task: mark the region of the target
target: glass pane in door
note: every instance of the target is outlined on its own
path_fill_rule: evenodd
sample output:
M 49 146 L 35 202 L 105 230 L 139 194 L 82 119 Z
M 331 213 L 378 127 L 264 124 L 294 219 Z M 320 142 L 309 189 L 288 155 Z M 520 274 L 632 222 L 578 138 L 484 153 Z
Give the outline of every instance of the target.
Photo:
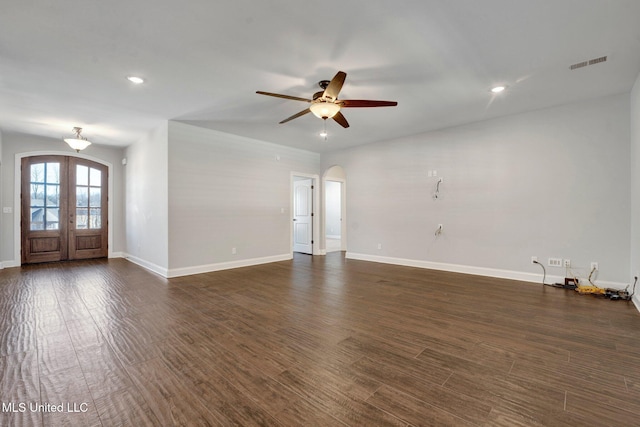
M 101 209 L 99 208 L 91 208 L 90 211 L 90 215 L 91 221 L 89 225 L 90 230 L 91 229 L 100 229 L 102 225 L 101 220 Z
M 46 166 L 46 182 L 49 184 L 59 184 L 60 182 L 60 164 L 58 163 L 47 163 Z
M 46 189 L 46 200 L 48 206 L 59 206 L 60 202 L 60 185 L 56 184 L 47 184 Z
M 102 174 L 100 170 L 94 168 L 90 168 L 89 184 L 93 187 L 98 186 L 96 187 L 101 187 Z
M 44 207 L 45 205 L 44 187 L 44 183 L 33 183 L 33 181 L 30 185 L 30 192 L 31 206 L 36 207 Z
M 87 229 L 88 227 L 88 209 L 86 208 L 76 208 L 76 229 Z
M 79 185 L 87 186 L 89 183 L 88 178 L 89 178 L 88 174 L 88 170 L 89 168 L 87 166 L 77 165 L 76 172 L 76 184 Z
M 97 188 L 91 187 L 89 191 L 90 191 L 89 204 L 90 207 L 101 207 L 101 188 Z
M 98 169 L 87 167 L 88 166 L 77 165 L 76 170 L 76 229 L 100 229 L 102 226 L 101 216 L 102 200 L 102 172 Z
M 55 230 L 59 229 L 60 185 L 60 163 L 55 162 L 36 163 L 30 166 L 30 219 L 29 230 Z
M 46 229 L 51 230 L 57 230 L 59 227 L 59 208 L 47 208 L 46 211 L 46 220 L 45 218 L 46 225 Z
M 39 163 L 37 164 L 33 164 L 31 165 L 30 176 L 30 182 L 34 183 L 44 183 L 45 179 L 44 178 L 45 174 L 44 170 L 45 164 L 43 163 Z

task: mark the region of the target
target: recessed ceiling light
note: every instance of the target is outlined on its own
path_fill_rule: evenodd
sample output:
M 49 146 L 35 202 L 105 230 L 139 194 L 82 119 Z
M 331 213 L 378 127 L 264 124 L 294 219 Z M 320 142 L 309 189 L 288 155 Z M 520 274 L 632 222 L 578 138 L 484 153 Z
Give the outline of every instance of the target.
M 136 84 L 140 84 L 144 83 L 145 80 L 143 78 L 136 76 L 128 76 L 127 79 L 128 80 L 132 83 Z
M 506 88 L 506 86 L 505 86 L 499 85 L 501 86 L 496 86 L 491 89 L 491 92 L 494 93 L 498 93 L 503 92 Z
M 323 132 L 320 132 L 319 136 L 325 138 L 328 136 L 327 132 L 325 131 L 321 131 Z

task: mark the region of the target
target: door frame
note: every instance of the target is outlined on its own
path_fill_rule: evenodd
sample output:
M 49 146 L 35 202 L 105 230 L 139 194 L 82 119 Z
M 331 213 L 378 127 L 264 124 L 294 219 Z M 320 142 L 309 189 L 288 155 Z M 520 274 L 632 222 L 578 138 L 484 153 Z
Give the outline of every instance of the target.
M 108 210 L 107 214 L 108 224 L 108 259 L 113 257 L 113 197 L 113 165 L 105 160 L 75 152 L 52 150 L 46 151 L 38 151 L 18 153 L 15 154 L 14 176 L 14 209 L 13 213 L 14 223 L 14 260 L 19 267 L 21 260 L 21 228 L 20 224 L 21 212 L 21 169 L 22 159 L 26 157 L 45 155 L 51 155 L 73 157 L 89 160 L 106 166 L 108 171 Z
M 290 248 L 290 252 L 293 257 L 294 252 L 293 249 L 293 223 L 294 205 L 293 201 L 294 195 L 294 181 L 296 177 L 308 178 L 312 180 L 313 189 L 312 194 L 312 209 L 313 213 L 312 222 L 312 255 L 320 255 L 319 227 L 320 223 L 320 206 L 319 201 L 320 197 L 319 184 L 319 175 L 315 174 L 302 173 L 292 171 L 290 174 L 290 191 L 289 200 L 290 206 L 289 210 L 290 214 L 289 216 Z

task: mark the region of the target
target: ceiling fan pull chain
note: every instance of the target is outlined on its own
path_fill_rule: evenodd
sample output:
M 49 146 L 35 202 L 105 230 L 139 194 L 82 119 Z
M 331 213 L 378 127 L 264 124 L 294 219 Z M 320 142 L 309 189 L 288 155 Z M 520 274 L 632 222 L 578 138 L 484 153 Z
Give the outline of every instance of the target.
M 326 121 L 326 120 L 327 119 L 323 119 L 324 127 L 323 125 L 323 130 L 320 134 L 320 136 L 324 138 L 325 141 L 327 141 Z

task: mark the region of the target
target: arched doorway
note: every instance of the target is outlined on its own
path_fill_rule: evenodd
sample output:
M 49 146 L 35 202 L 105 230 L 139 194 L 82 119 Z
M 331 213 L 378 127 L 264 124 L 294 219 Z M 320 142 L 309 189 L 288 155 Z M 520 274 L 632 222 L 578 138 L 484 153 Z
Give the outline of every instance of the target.
M 346 206 L 346 174 L 341 166 L 337 165 L 328 168 L 323 177 L 323 181 L 324 195 L 323 199 L 324 209 L 324 224 L 323 233 L 325 250 L 327 253 L 338 251 L 346 251 L 347 247 Z

